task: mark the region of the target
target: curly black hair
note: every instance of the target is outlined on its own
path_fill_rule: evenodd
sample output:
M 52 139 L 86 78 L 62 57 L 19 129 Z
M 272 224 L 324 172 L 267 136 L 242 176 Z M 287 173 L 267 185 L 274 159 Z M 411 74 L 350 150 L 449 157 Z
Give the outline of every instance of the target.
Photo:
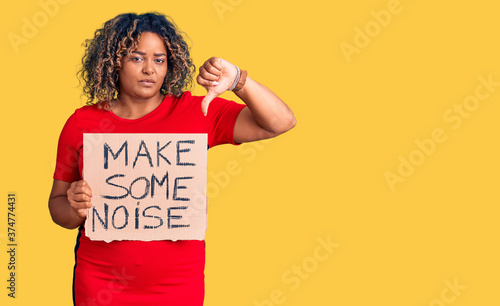
M 117 71 L 121 69 L 121 58 L 128 55 L 137 47 L 138 41 L 142 32 L 150 32 L 158 34 L 164 40 L 167 52 L 168 70 L 160 90 L 162 94 L 170 94 L 178 97 L 182 94 L 184 89 L 192 86 L 195 67 L 190 57 L 189 48 L 182 36 L 183 32 L 179 30 L 171 18 L 157 12 L 151 12 L 139 15 L 132 13 L 121 14 L 106 22 L 102 28 L 95 31 L 93 39 L 87 39 L 83 45 L 86 50 L 82 60 L 82 68 L 78 71 L 78 75 L 84 83 L 83 93 L 87 98 L 87 105 L 97 104 L 106 108 L 110 104 L 106 103 L 118 96 L 120 91 Z

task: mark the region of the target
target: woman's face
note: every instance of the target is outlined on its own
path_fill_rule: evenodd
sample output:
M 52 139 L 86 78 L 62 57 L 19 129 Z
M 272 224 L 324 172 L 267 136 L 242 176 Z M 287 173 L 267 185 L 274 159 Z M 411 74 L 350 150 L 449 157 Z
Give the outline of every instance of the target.
M 120 89 L 120 97 L 125 96 L 130 99 L 139 100 L 150 99 L 160 94 L 160 90 L 167 72 L 167 53 L 164 42 L 158 34 L 150 32 L 142 32 L 136 50 L 132 51 L 131 56 L 126 56 L 121 59 L 122 68 L 118 73 Z

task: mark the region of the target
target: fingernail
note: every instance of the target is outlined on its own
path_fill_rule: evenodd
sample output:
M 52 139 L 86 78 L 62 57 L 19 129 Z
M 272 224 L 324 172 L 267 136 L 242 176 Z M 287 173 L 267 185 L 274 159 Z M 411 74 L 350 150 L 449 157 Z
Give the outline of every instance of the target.
M 219 82 L 215 81 L 213 81 L 212 84 L 215 85 L 219 85 Z

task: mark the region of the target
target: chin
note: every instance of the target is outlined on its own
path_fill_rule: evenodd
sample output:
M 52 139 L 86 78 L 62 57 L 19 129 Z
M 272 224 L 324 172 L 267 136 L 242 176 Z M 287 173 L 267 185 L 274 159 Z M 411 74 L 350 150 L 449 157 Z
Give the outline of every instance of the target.
M 150 99 L 155 97 L 156 96 L 161 94 L 162 93 L 158 90 L 159 91 L 143 92 L 143 91 L 136 94 L 136 97 L 140 99 Z

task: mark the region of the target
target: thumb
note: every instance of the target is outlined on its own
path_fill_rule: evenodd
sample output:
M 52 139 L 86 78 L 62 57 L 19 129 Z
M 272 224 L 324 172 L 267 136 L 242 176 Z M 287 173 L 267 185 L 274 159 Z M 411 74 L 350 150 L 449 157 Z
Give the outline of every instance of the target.
M 210 102 L 218 96 L 217 92 L 215 90 L 211 89 L 212 90 L 208 90 L 207 94 L 204 98 L 201 103 L 201 109 L 204 115 L 206 116 L 208 112 L 208 109 Z

